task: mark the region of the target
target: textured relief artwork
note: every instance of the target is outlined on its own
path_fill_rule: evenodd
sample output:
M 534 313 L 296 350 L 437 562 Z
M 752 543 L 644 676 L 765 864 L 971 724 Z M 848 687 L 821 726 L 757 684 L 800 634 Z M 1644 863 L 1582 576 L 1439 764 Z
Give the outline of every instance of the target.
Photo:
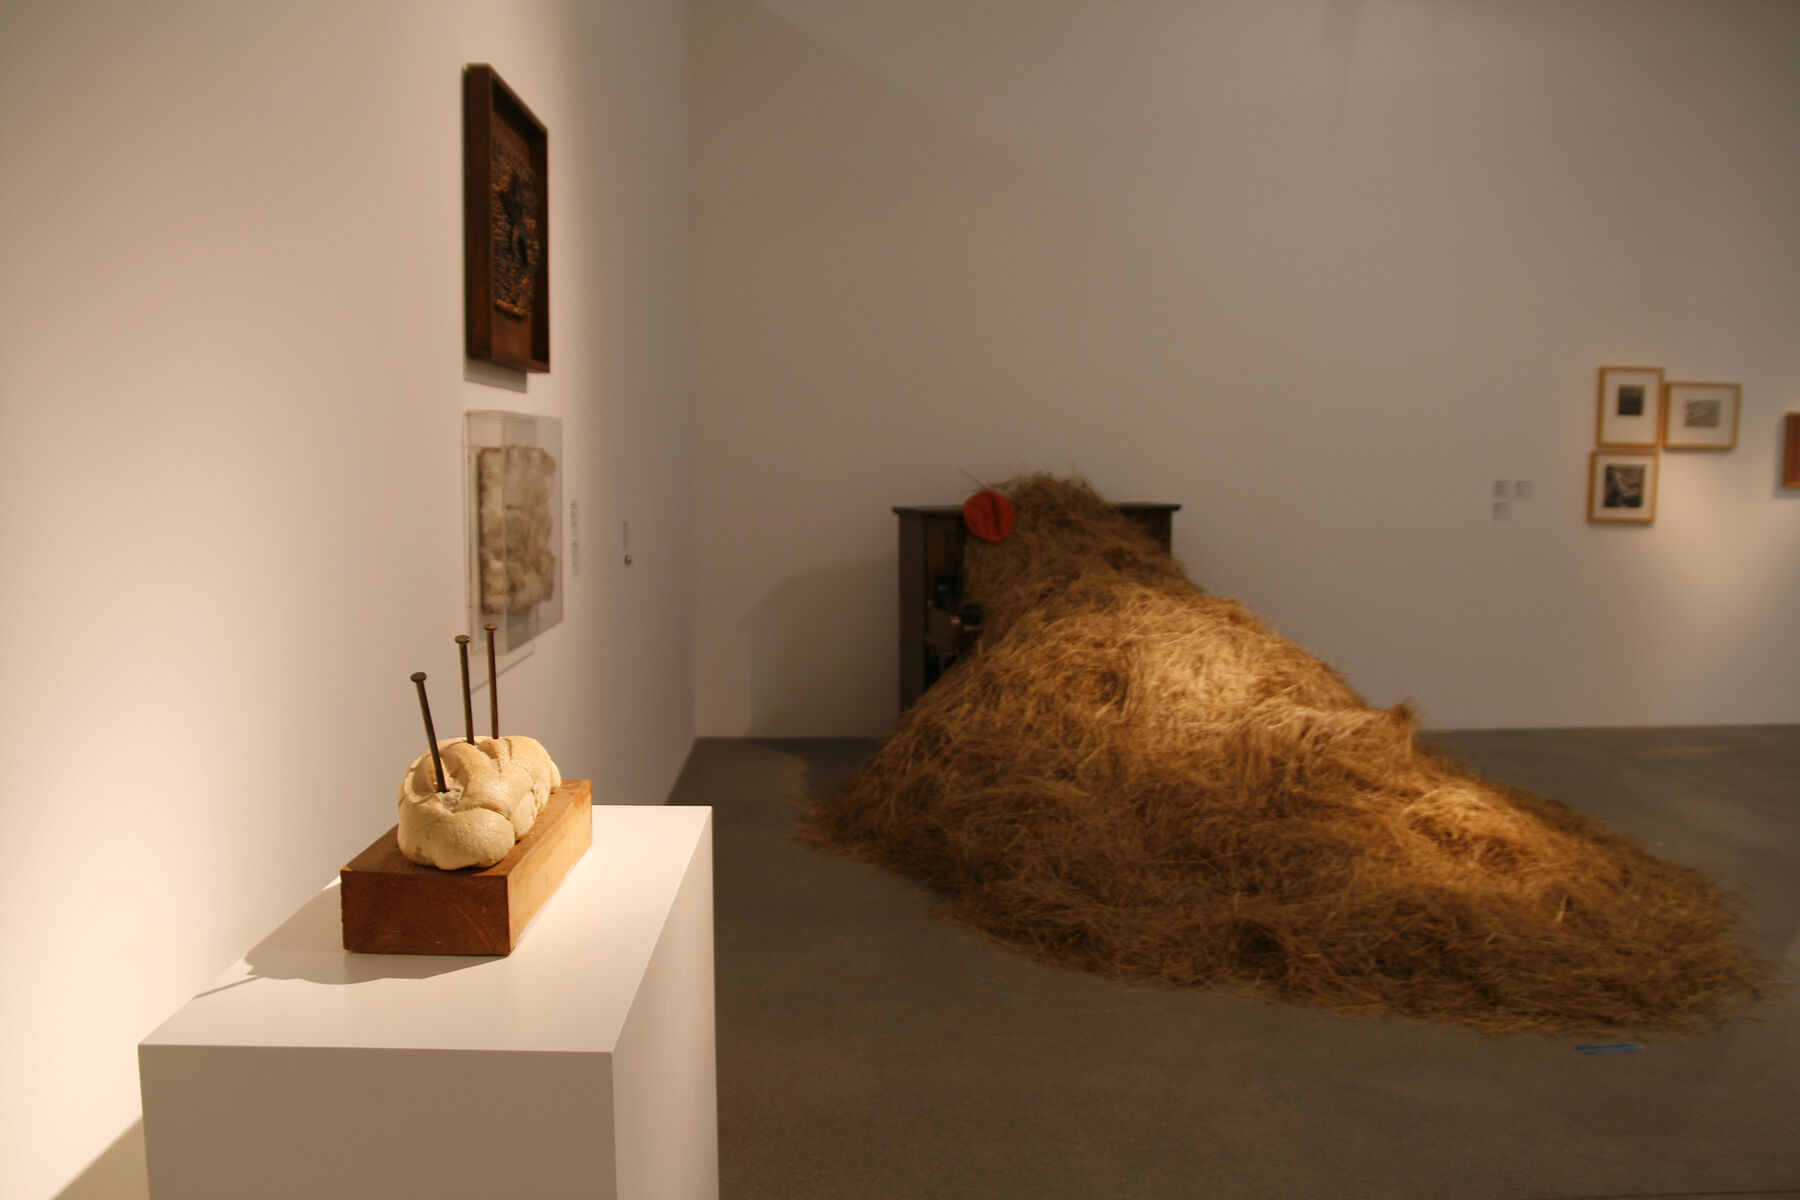
M 494 308 L 517 320 L 531 320 L 538 265 L 542 256 L 539 232 L 539 202 L 537 177 L 521 147 L 497 137 L 491 151 L 489 222 L 491 249 L 491 279 Z
M 481 612 L 493 615 L 524 613 L 554 596 L 558 565 L 551 544 L 553 528 L 551 505 L 557 463 L 549 451 L 533 446 L 482 447 L 478 452 L 479 553 Z

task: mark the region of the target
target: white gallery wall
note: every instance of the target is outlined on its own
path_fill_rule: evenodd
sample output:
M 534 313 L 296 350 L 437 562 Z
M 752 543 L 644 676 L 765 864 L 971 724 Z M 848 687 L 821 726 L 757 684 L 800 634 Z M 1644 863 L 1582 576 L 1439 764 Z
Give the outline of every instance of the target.
M 1724 0 L 695 0 L 696 712 L 704 735 L 875 735 L 895 716 L 895 504 L 947 504 L 1023 470 L 1081 471 L 1110 499 L 1178 502 L 1175 551 L 1201 586 L 1242 599 L 1383 705 L 1411 697 L 1436 727 L 1800 721 L 1800 491 L 1777 486 L 1781 415 L 1800 406 L 1800 5 Z M 1661 365 L 1670 379 L 1742 383 L 1741 441 L 1732 453 L 1666 453 L 1654 526 L 1592 527 L 1583 518 L 1600 366 Z M 1532 486 L 1497 520 L 1495 482 Z
M 503 725 L 541 737 L 569 776 L 593 778 L 599 802 L 661 803 L 692 741 L 687 6 L 660 0 L 11 0 L 0 6 L 0 370 L 6 715 L 16 771 L 0 798 L 9 841 L 0 883 L 0 1196 L 36 1200 L 58 1194 L 138 1115 L 135 1043 L 390 825 L 399 776 L 424 742 L 409 673 L 428 671 L 440 729 L 459 727 L 454 636 L 465 620 L 460 430 L 465 409 L 506 409 L 562 418 L 566 500 L 579 503 L 583 544 L 565 574 L 565 619 L 500 680 Z M 549 128 L 553 372 L 535 376 L 469 367 L 462 346 L 461 71 L 467 62 L 491 62 Z M 619 551 L 629 520 L 633 566 Z

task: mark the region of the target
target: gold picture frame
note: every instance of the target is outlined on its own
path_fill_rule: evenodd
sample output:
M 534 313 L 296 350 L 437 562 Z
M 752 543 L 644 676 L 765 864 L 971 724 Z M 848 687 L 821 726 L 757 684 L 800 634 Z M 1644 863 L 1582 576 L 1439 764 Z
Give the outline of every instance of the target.
M 1667 449 L 1728 451 L 1737 445 L 1742 385 L 1730 383 L 1671 382 L 1665 386 L 1661 443 Z
M 1598 407 L 1596 433 L 1596 444 L 1602 447 L 1653 448 L 1661 444 L 1664 391 L 1663 384 L 1663 369 L 1659 367 L 1602 367 L 1599 372 Z
M 1660 457 L 1656 451 L 1620 450 L 1600 449 L 1590 453 L 1587 507 L 1588 520 L 1593 523 L 1650 524 L 1655 518 Z

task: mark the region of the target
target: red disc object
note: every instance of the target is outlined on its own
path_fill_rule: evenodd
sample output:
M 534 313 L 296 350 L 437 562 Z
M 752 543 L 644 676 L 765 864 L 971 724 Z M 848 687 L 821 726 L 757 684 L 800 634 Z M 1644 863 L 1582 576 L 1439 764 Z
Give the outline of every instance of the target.
M 988 542 L 1004 541 L 1013 531 L 1016 524 L 1016 510 L 1008 497 L 994 490 L 982 490 L 971 496 L 963 505 L 962 512 L 965 524 L 974 535 Z

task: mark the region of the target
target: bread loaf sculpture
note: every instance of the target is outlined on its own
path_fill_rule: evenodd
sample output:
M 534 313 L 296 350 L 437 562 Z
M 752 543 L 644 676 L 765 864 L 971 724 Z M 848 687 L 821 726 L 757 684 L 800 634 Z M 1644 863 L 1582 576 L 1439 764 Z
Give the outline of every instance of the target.
M 542 745 L 530 736 L 445 740 L 437 743 L 446 790 L 440 791 L 432 753 L 423 754 L 409 767 L 400 789 L 397 838 L 401 852 L 412 862 L 448 870 L 495 865 L 530 830 L 553 790 L 563 782 L 559 770 Z

